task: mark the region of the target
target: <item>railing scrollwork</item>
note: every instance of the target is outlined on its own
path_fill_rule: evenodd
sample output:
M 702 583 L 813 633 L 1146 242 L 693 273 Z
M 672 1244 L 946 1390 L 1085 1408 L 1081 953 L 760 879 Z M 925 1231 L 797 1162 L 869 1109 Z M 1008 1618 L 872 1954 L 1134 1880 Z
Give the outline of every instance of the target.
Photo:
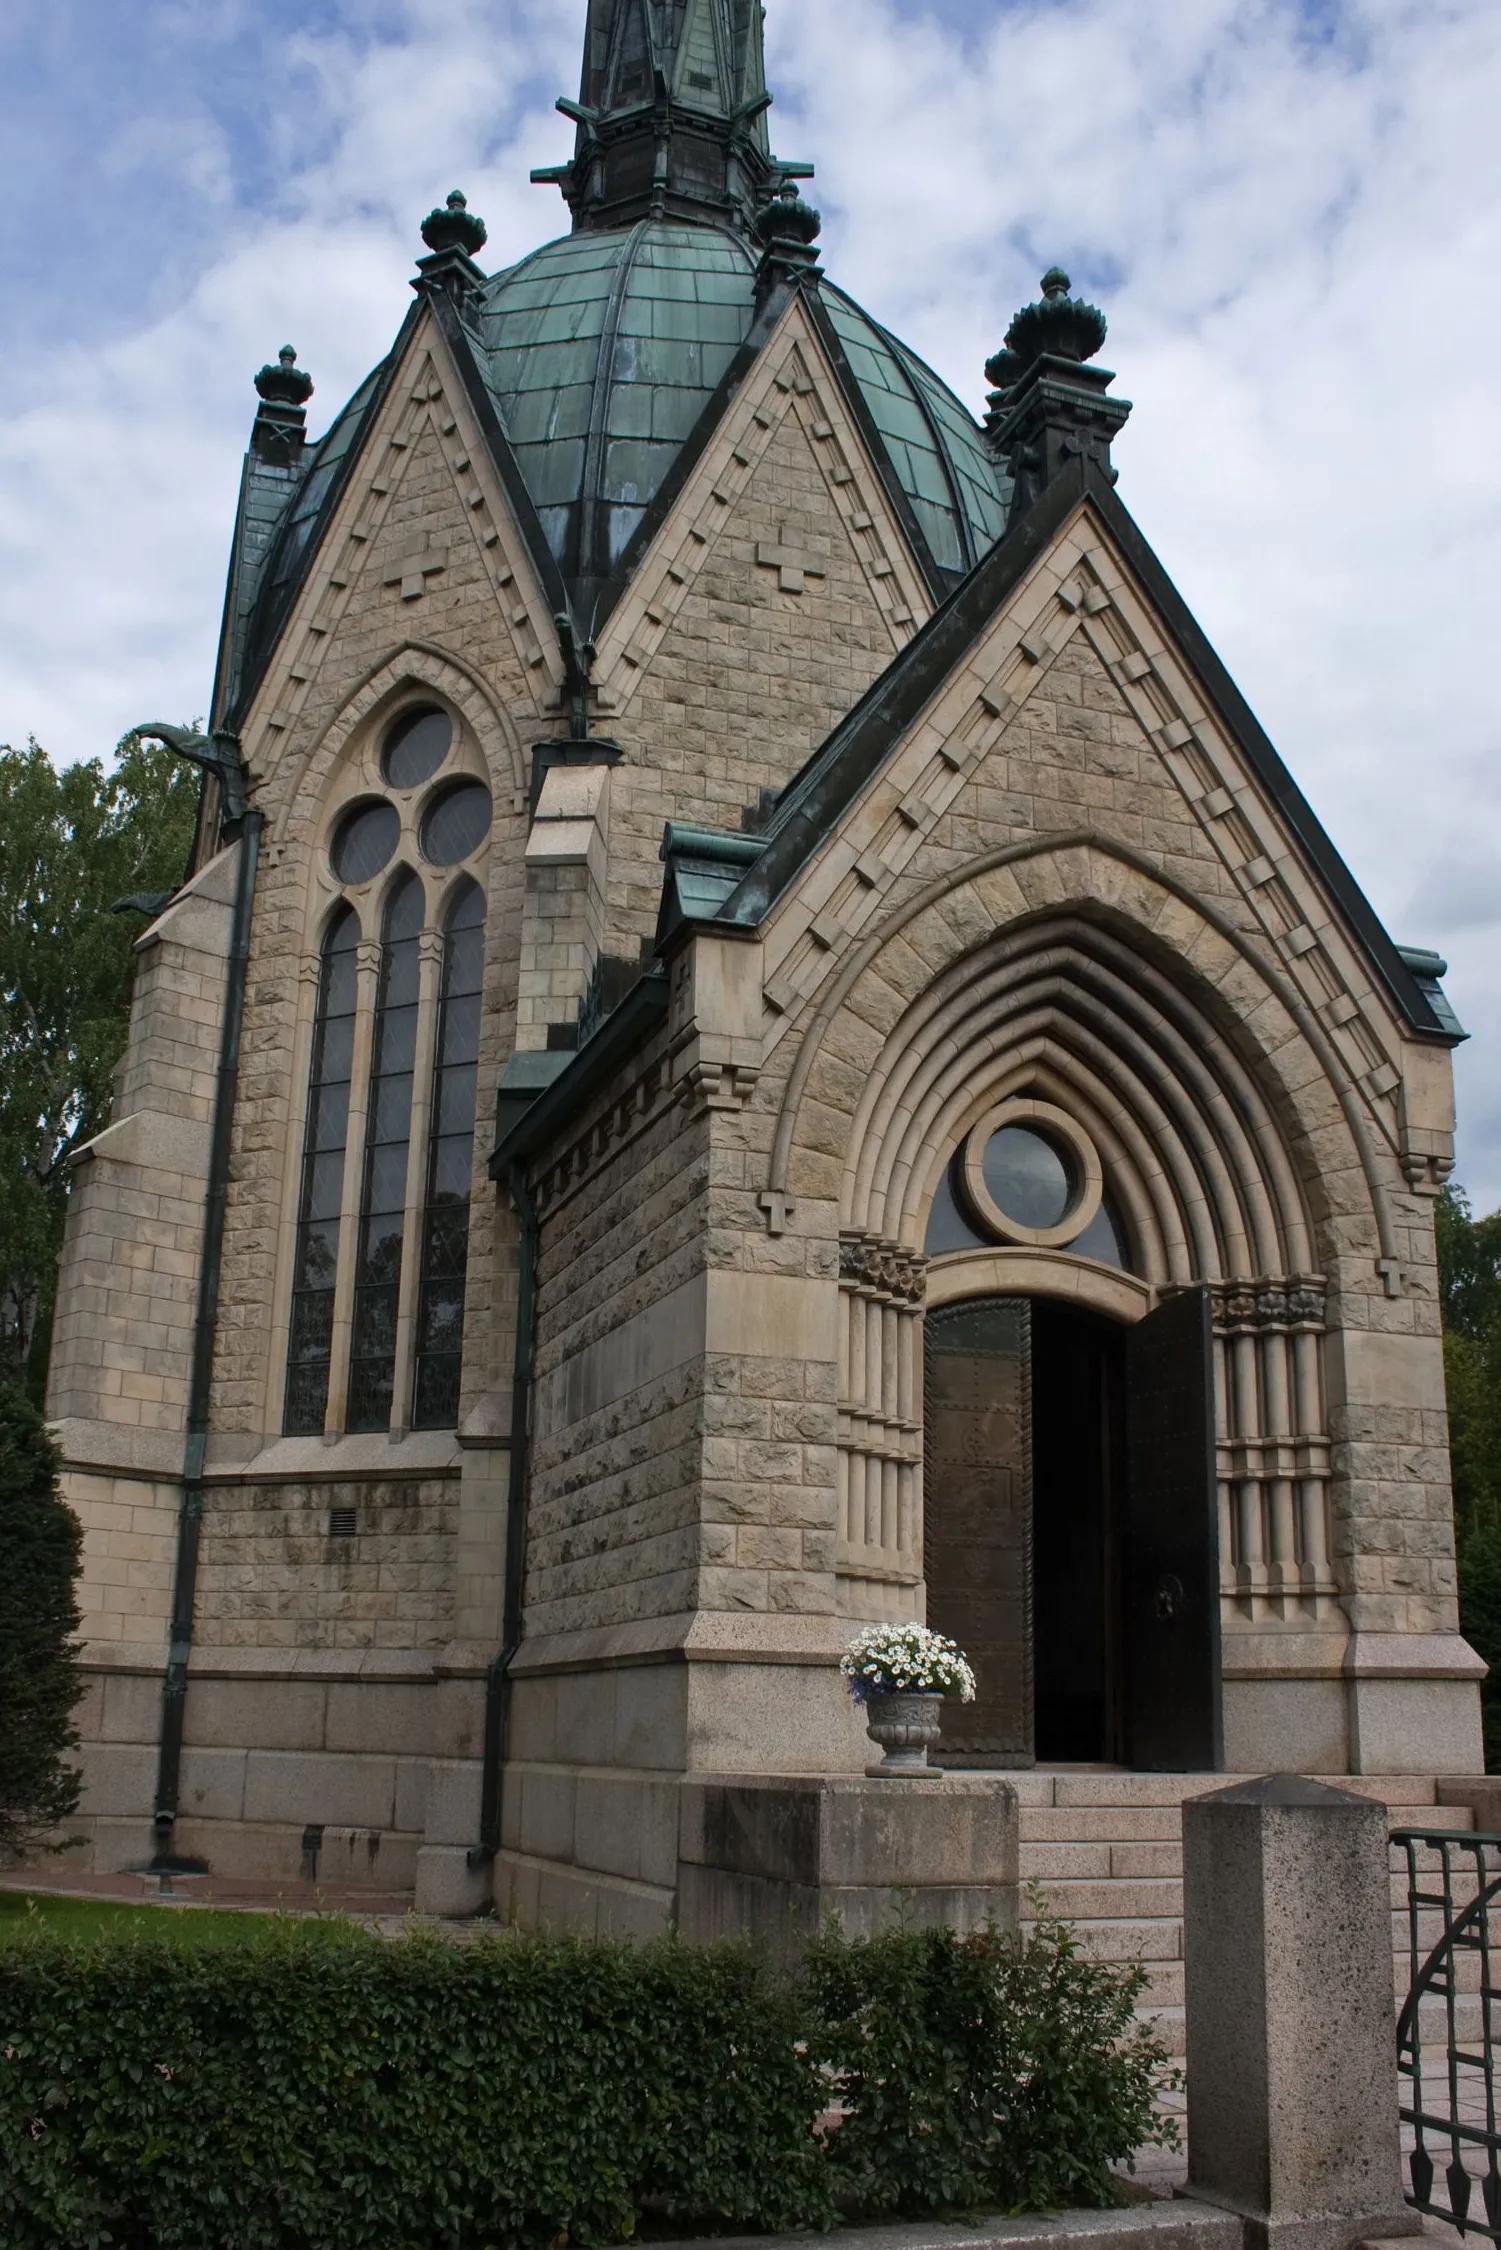
M 1394 1831 L 1392 1844 L 1406 1859 L 1410 1986 L 1399 2018 L 1397 2040 L 1401 2119 L 1405 2130 L 1408 2204 L 1457 2228 L 1501 2242 L 1501 2133 L 1498 2129 L 1495 2071 L 1495 2010 L 1501 1998 L 1495 1979 L 1492 1929 L 1501 1886 L 1501 1836 L 1411 1829 Z

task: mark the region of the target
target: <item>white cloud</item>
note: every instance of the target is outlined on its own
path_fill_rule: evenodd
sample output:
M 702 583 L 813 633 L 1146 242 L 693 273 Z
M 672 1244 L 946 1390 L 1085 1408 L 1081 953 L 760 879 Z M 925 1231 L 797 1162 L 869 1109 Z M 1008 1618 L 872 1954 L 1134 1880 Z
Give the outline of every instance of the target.
M 1317 13 L 1290 0 L 970 0 L 963 10 L 881 0 L 769 0 L 775 146 L 817 160 L 828 269 L 980 405 L 983 361 L 1054 256 L 1106 305 L 1113 333 L 1105 355 L 1137 409 L 1117 448 L 1124 496 L 1397 937 L 1449 950 L 1453 998 L 1478 1038 L 1461 1056 L 1462 1174 L 1485 1205 L 1501 1202 L 1501 997 L 1487 971 L 1501 916 L 1501 728 L 1489 674 L 1501 540 L 1501 446 L 1491 394 L 1500 338 L 1501 195 L 1493 148 L 1501 15 L 1487 0 L 1355 0 Z M 93 754 L 143 712 L 200 712 L 207 702 L 230 515 L 257 364 L 290 336 L 317 379 L 316 426 L 384 350 L 403 314 L 421 212 L 455 183 L 487 217 L 497 266 L 562 226 L 562 204 L 525 177 L 569 145 L 550 97 L 575 85 L 583 0 L 400 0 L 379 20 L 350 0 L 329 30 L 298 34 L 286 58 L 300 89 L 271 136 L 279 167 L 274 202 L 222 230 L 234 173 L 208 120 L 175 145 L 227 241 L 134 328 L 58 350 L 37 393 L 0 422 L 0 737 L 35 732 L 59 758 Z M 128 175 L 151 133 L 126 125 L 100 165 Z

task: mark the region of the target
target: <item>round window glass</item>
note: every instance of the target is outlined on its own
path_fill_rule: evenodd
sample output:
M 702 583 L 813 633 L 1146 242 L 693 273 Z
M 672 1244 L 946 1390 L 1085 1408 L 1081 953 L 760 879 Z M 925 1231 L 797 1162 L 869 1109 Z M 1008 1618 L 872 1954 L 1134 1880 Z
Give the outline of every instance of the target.
M 442 867 L 458 863 L 477 849 L 488 833 L 491 820 L 491 799 L 485 787 L 477 782 L 465 782 L 445 791 L 430 804 L 422 823 L 421 842 L 424 855 L 431 862 Z
M 1017 1124 L 1004 1126 L 989 1138 L 983 1157 L 984 1184 L 1001 1212 L 1019 1227 L 1043 1232 L 1063 1224 L 1077 1194 L 1077 1183 L 1069 1159 L 1053 1139 L 1030 1125 Z
M 400 833 L 400 818 L 394 806 L 382 801 L 368 801 L 353 808 L 338 825 L 329 854 L 335 875 L 343 883 L 358 885 L 370 880 L 386 866 L 395 851 Z
M 382 772 L 389 785 L 403 790 L 415 788 L 435 774 L 449 753 L 453 739 L 453 725 L 447 713 L 437 708 L 422 708 L 401 714 L 387 734 L 382 756 Z

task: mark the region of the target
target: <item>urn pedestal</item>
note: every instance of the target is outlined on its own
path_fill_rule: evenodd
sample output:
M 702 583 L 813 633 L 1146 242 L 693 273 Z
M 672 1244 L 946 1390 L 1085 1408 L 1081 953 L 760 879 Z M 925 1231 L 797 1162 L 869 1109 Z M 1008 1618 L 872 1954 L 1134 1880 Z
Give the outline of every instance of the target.
M 928 1749 L 940 1738 L 942 1696 L 929 1692 L 871 1694 L 867 1700 L 867 1734 L 885 1752 L 881 1764 L 867 1767 L 867 1777 L 930 1780 L 939 1778 L 938 1770 L 928 1765 Z

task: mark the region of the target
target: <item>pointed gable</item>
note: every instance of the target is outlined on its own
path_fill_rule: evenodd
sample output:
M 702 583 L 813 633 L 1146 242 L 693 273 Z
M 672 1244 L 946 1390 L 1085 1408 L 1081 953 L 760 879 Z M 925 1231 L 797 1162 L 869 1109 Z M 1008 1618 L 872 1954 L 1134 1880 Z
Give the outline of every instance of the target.
M 1395 1146 L 1399 1073 L 1389 1050 L 1402 1030 L 1449 1043 L 1454 1035 L 1386 932 L 1112 488 L 1098 468 L 1077 461 L 1054 481 L 788 786 L 768 824 L 766 849 L 723 910 L 722 919 L 767 927 L 768 999 L 784 1016 L 819 979 L 827 946 L 868 929 L 897 884 L 937 854 L 996 848 L 1039 834 L 1098 831 L 1212 897 L 1274 951 L 1307 1003 L 1332 1030 Z

